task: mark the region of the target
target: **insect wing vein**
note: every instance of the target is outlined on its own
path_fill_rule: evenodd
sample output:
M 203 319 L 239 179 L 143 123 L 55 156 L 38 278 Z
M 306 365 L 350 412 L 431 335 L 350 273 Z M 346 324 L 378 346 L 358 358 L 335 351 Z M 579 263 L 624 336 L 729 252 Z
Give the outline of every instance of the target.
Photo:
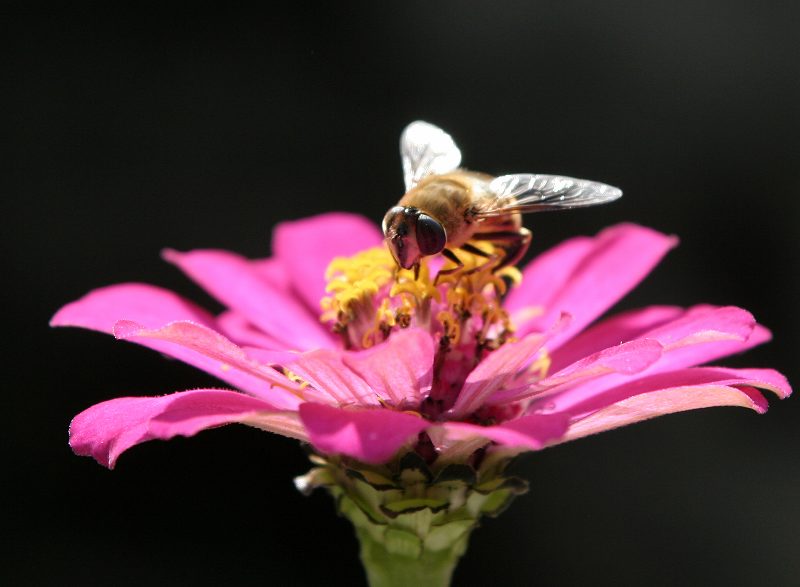
M 495 197 L 492 203 L 479 212 L 479 216 L 495 216 L 516 212 L 521 213 L 582 207 L 605 203 L 618 199 L 623 194 L 618 188 L 602 183 L 562 176 L 539 174 L 513 174 L 498 177 L 491 181 L 488 189 Z
M 400 147 L 406 190 L 410 190 L 422 179 L 427 176 L 446 173 L 458 168 L 461 161 L 461 153 L 450 135 L 438 127 L 422 121 L 417 121 L 408 125 L 401 135 Z

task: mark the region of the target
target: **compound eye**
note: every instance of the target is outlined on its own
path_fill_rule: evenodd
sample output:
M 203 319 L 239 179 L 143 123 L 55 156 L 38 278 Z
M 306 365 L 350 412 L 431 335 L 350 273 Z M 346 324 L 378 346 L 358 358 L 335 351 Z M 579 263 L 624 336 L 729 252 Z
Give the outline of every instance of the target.
M 403 213 L 403 207 L 395 206 L 388 211 L 383 220 L 382 225 L 382 229 L 385 236 L 389 229 L 389 227 L 393 225 L 398 215 Z
M 441 252 L 444 248 L 446 244 L 446 234 L 442 225 L 435 219 L 425 214 L 421 213 L 417 218 L 416 227 L 416 235 L 417 245 L 420 251 L 424 255 L 432 255 Z

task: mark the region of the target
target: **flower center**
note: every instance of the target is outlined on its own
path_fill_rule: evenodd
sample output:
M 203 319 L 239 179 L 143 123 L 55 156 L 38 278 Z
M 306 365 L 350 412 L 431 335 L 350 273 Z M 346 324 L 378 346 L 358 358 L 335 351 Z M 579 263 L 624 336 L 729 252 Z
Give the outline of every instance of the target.
M 458 255 L 464 266 L 459 268 L 451 261 L 436 257 L 427 257 L 422 260 L 416 279 L 413 271 L 398 268 L 389 251 L 383 245 L 357 253 L 350 257 L 336 257 L 327 268 L 327 296 L 321 301 L 322 313 L 321 319 L 342 337 L 345 348 L 354 350 L 369 348 L 385 340 L 397 329 L 412 327 L 428 330 L 438 344 L 434 367 L 434 383 L 425 410 L 427 415 L 434 417 L 451 406 L 467 375 L 485 355 L 512 339 L 514 329 L 508 314 L 500 305 L 500 300 L 510 284 L 519 283 L 522 275 L 515 267 L 507 267 L 496 273 L 483 257 L 460 251 Z
M 506 292 L 509 282 L 518 283 L 522 277 L 516 268 L 508 267 L 494 274 L 484 258 L 464 252 L 458 254 L 465 267 L 451 273 L 457 267 L 451 262 L 427 257 L 422 260 L 417 278 L 412 271 L 398 268 L 387 249 L 381 245 L 348 257 L 336 257 L 326 271 L 327 295 L 321 302 L 323 322 L 330 324 L 333 331 L 342 336 L 346 349 L 368 348 L 385 340 L 394 329 L 412 326 L 426 329 L 439 338 L 441 344 L 453 347 L 471 343 L 483 349 L 494 350 L 504 343 L 514 331 L 508 315 L 500 306 L 499 299 Z

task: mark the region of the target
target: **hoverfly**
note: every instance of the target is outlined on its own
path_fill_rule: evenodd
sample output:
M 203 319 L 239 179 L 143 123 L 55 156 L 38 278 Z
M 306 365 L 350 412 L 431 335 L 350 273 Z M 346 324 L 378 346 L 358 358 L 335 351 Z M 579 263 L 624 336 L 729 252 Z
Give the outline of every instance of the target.
M 455 268 L 440 272 L 440 274 L 458 272 L 464 265 L 453 250 L 460 249 L 487 259 L 487 263 L 494 263 L 493 271 L 518 262 L 526 252 L 532 235 L 522 224 L 522 213 L 582 207 L 614 201 L 622 195 L 621 189 L 601 183 L 561 176 L 537 174 L 514 174 L 495 177 L 459 168 L 462 156 L 451 136 L 438 127 L 422 121 L 416 121 L 407 126 L 401 136 L 400 145 L 406 192 L 399 202 L 386 213 L 382 225 L 386 242 L 397 264 L 404 269 L 413 269 L 418 275 L 420 258 L 440 253 L 455 264 Z M 493 246 L 493 254 L 484 252 L 475 241 L 490 242 Z

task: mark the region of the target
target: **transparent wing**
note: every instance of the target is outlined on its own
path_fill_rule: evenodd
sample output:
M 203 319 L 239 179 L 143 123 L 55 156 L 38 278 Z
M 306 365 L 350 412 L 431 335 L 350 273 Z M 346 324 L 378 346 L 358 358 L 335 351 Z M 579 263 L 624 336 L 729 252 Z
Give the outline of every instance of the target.
M 582 207 L 610 202 L 617 199 L 622 195 L 622 191 L 615 187 L 602 183 L 568 177 L 539 174 L 514 174 L 497 177 L 489 183 L 489 191 L 495 196 L 477 215 L 482 216 L 494 216 L 511 212 L 521 213 Z
M 423 178 L 430 175 L 447 173 L 459 167 L 461 160 L 461 154 L 450 135 L 434 125 L 421 121 L 416 121 L 408 125 L 402 133 L 400 143 L 401 154 L 406 190 L 410 190 Z

